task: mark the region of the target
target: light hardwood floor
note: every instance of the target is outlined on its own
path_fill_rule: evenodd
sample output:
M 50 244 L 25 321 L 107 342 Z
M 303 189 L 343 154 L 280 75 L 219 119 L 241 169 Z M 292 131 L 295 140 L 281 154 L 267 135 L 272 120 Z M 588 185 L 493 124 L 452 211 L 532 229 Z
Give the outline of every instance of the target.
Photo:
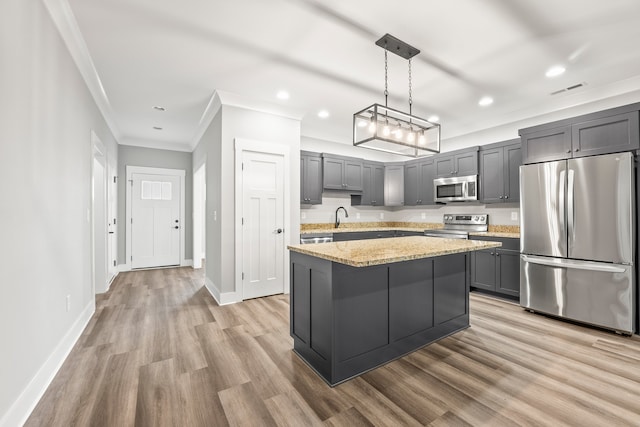
M 331 389 L 293 353 L 289 329 L 289 303 L 286 294 L 219 307 L 203 286 L 202 270 L 179 268 L 121 273 L 108 293 L 98 298 L 96 313 L 68 358 L 29 419 L 26 426 L 258 426 L 283 425 L 298 426 L 417 425 L 444 426 L 509 426 L 513 425 L 584 426 L 640 425 L 640 340 L 562 322 L 525 312 L 516 305 L 471 294 L 471 328 Z

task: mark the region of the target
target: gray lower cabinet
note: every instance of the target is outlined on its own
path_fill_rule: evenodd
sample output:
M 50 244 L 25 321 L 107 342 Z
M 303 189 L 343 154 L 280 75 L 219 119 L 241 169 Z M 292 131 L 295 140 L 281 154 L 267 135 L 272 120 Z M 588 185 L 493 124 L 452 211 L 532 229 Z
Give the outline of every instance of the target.
M 323 189 L 330 190 L 363 191 L 363 163 L 361 159 L 323 154 Z
M 499 241 L 503 244 L 502 248 L 491 249 L 478 251 L 471 253 L 471 287 L 498 293 L 515 297 L 519 296 L 520 283 L 519 250 L 519 239 L 470 236 L 471 239 L 480 240 Z
M 307 152 L 301 151 L 300 160 L 301 175 L 300 186 L 300 204 L 322 204 L 322 190 L 323 186 L 322 179 L 322 159 L 320 154 L 318 153 Z
M 480 174 L 480 201 L 483 203 L 515 203 L 519 201 L 519 168 L 521 164 L 521 144 L 519 139 L 515 139 L 499 143 L 482 146 L 479 152 Z
M 479 147 L 474 147 L 434 156 L 433 158 L 435 170 L 435 177 L 439 178 L 446 177 L 450 177 L 474 175 L 478 175 L 478 153 Z
M 433 180 L 435 177 L 435 167 L 433 158 L 428 158 L 409 161 L 405 164 L 404 173 L 404 203 L 406 206 L 429 205 L 434 205 Z
M 290 333 L 294 340 L 294 351 L 308 363 L 329 385 L 335 385 L 469 326 L 468 293 L 468 254 L 464 253 L 368 267 L 356 268 L 292 251 L 291 256 L 291 312 Z
M 630 105 L 561 121 L 519 130 L 522 142 L 522 150 L 523 164 L 552 161 L 580 157 L 636 150 L 640 148 L 640 134 L 638 104 Z

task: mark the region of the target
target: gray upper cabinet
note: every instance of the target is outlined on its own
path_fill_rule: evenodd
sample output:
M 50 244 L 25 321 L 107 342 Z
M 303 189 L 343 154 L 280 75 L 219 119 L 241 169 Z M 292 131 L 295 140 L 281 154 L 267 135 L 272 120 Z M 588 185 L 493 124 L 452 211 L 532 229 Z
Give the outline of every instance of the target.
M 322 159 L 320 154 L 316 153 L 301 151 L 300 158 L 300 171 L 301 175 L 300 188 L 301 192 L 300 197 L 300 204 L 322 204 Z
M 471 148 L 434 156 L 435 174 L 436 178 L 474 175 L 478 174 L 478 147 Z
M 520 130 L 520 134 L 522 142 L 522 162 L 526 164 L 603 154 L 636 150 L 640 148 L 638 104 L 630 105 L 548 124 Z
M 323 189 L 330 190 L 363 191 L 363 165 L 362 160 L 353 158 L 323 154 Z
M 516 139 L 481 147 L 479 152 L 480 168 L 480 201 L 483 203 L 514 203 L 519 201 L 519 167 L 521 164 L 521 145 L 520 140 Z
M 384 205 L 384 187 L 385 171 L 384 164 L 376 162 L 369 162 L 365 161 L 362 165 L 363 185 L 362 194 L 357 196 L 356 198 L 352 197 L 352 205 L 363 205 L 380 206 Z
M 435 167 L 434 160 L 431 156 L 430 158 L 414 160 L 410 161 L 405 164 L 404 185 L 404 203 L 406 206 L 429 205 L 435 204 L 433 194 L 433 180 L 435 176 Z
M 384 201 L 385 206 L 400 206 L 404 205 L 404 163 L 389 163 L 384 166 L 385 175 L 384 178 Z

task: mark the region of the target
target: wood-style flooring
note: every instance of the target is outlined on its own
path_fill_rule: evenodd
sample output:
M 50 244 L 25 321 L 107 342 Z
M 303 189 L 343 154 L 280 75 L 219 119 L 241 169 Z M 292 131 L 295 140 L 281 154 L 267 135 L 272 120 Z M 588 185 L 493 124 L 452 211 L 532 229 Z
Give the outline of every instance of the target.
M 289 304 L 287 294 L 252 300 L 233 305 L 219 307 L 203 286 L 203 272 L 185 268 L 120 273 L 109 292 L 98 298 L 97 309 L 89 325 L 29 419 L 26 426 L 323 426 L 415 426 L 419 425 L 440 426 L 597 426 L 640 425 L 640 340 L 558 321 L 526 312 L 514 304 L 471 294 L 471 328 L 331 389 L 293 353 L 289 329 Z

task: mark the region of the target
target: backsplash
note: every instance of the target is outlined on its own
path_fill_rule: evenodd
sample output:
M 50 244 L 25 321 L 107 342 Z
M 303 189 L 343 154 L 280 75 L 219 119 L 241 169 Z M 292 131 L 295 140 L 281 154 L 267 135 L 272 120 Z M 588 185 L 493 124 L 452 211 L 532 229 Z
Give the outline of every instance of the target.
M 457 203 L 444 205 L 405 207 L 384 207 L 362 206 L 351 206 L 351 198 L 349 194 L 343 194 L 339 192 L 324 192 L 322 205 L 301 205 L 300 211 L 301 219 L 301 224 L 318 223 L 333 223 L 335 219 L 335 212 L 338 207 L 342 206 L 348 211 L 349 217 L 345 219 L 343 211 L 340 215 L 340 220 L 342 224 L 368 222 L 419 222 L 442 223 L 442 218 L 445 213 L 489 214 L 489 225 L 519 226 L 520 215 L 518 203 L 483 205 L 485 204 Z M 517 219 L 511 219 L 514 212 Z

